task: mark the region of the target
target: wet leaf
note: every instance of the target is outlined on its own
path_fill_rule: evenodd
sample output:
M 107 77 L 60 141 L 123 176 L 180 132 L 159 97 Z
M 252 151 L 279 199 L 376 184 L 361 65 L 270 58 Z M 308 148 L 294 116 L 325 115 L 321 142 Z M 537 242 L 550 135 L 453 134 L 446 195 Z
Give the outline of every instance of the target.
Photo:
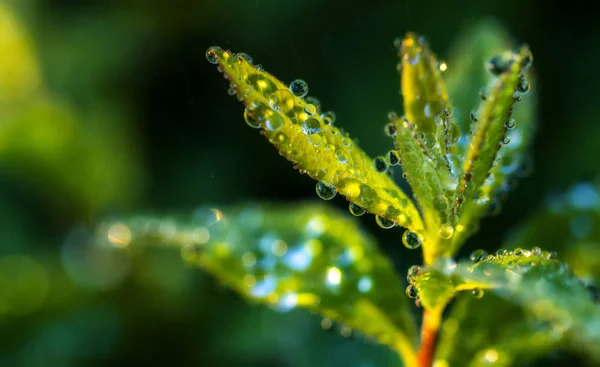
M 542 208 L 534 213 L 532 217 L 519 226 L 508 238 L 504 247 L 511 249 L 521 247 L 525 244 L 533 246 L 543 246 L 550 251 L 557 252 L 560 259 L 566 262 L 578 277 L 600 284 L 600 255 L 598 251 L 600 244 L 600 192 L 592 183 L 582 182 L 572 186 L 565 194 L 551 196 Z
M 415 278 L 415 283 L 418 290 L 431 288 L 436 284 L 427 284 L 432 278 L 434 283 L 440 284 L 441 279 L 440 274 L 446 274 L 455 287 L 455 291 L 487 290 L 484 292 L 492 292 L 512 303 L 519 305 L 530 315 L 541 321 L 549 323 L 554 331 L 565 336 L 579 349 L 587 351 L 595 358 L 600 358 L 597 347 L 600 343 L 600 309 L 593 301 L 587 289 L 565 264 L 552 258 L 550 253 L 534 248 L 530 250 L 517 250 L 517 254 L 503 250 L 497 255 L 489 255 L 476 263 L 466 262 L 449 266 L 443 262 L 428 271 L 439 274 L 427 275 L 427 270 Z M 429 308 L 440 307 L 439 303 L 448 299 L 439 297 L 427 301 L 424 294 L 420 296 L 424 306 Z
M 520 85 L 527 82 L 523 73 L 529 67 L 532 57 L 528 48 L 524 46 L 516 53 L 506 52 L 495 57 L 488 63 L 488 68 L 498 76 L 489 87 L 489 93 L 478 110 L 472 112 L 473 123 L 471 128 L 472 132 L 468 140 L 463 165 L 463 174 L 460 179 L 452 212 L 459 216 L 455 235 L 447 255 L 453 255 L 468 236 L 474 232 L 481 217 L 490 207 L 502 191 L 506 191 L 509 184 L 508 178 L 519 168 L 522 162 L 522 153 L 531 132 L 528 127 L 511 133 L 516 126 L 516 120 L 512 119 L 513 105 L 521 99 Z M 511 149 L 506 149 L 506 157 L 503 156 L 506 146 L 510 146 L 512 138 L 516 139 Z
M 386 173 L 385 162 L 374 161 L 365 154 L 349 136 L 333 125 L 334 115 L 328 112 L 320 114 L 315 105 L 307 102 L 303 97 L 308 92 L 308 86 L 302 80 L 295 80 L 288 87 L 271 75 L 251 63 L 246 55 L 242 54 L 237 55 L 213 46 L 206 54 L 209 61 L 216 63 L 231 84 L 232 91 L 246 106 L 245 119 L 250 126 L 261 129 L 263 133 L 287 159 L 295 163 L 297 168 L 321 183 L 316 190 L 325 194 L 320 196 L 329 200 L 336 191 L 345 196 L 348 200 L 372 213 L 422 234 L 424 228 L 418 212 L 410 200 Z M 376 163 L 383 163 L 382 167 L 375 168 Z
M 561 335 L 553 329 L 549 323 L 536 320 L 524 313 L 520 307 L 501 298 L 491 292 L 487 292 L 483 298 L 479 299 L 469 294 L 461 294 L 441 327 L 434 365 L 438 366 L 464 366 L 497 365 L 502 366 L 523 365 L 561 346 Z
M 114 246 L 133 249 L 147 245 L 173 246 L 180 249 L 184 259 L 191 264 L 201 266 L 222 282 L 253 302 L 263 303 L 283 312 L 299 307 L 308 309 L 362 332 L 395 349 L 401 354 L 407 366 L 414 365 L 414 351 L 415 329 L 407 307 L 407 300 L 402 291 L 402 285 L 389 260 L 380 253 L 372 238 L 363 233 L 351 218 L 323 205 L 306 203 L 299 206 L 255 205 L 223 209 L 200 209 L 187 217 L 134 217 L 123 220 L 110 220 L 99 227 L 98 236 Z
M 404 174 L 412 189 L 417 202 L 422 209 L 423 217 L 429 232 L 423 245 L 425 263 L 431 263 L 442 251 L 442 241 L 451 237 L 452 233 L 437 236 L 443 225 L 449 224 L 449 209 L 454 201 L 453 195 L 458 181 L 459 172 L 461 168 L 453 146 L 460 137 L 460 132 L 451 117 L 452 112 L 440 70 L 440 65 L 423 37 L 409 33 L 399 45 L 399 55 L 401 59 L 401 82 L 405 116 L 399 118 L 392 114 L 391 121 L 395 127 L 395 141 Z

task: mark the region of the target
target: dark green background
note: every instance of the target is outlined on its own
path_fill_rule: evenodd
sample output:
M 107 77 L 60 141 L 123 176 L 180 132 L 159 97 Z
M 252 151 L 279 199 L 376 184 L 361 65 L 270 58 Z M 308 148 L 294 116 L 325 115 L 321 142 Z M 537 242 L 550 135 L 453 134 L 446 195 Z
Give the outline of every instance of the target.
M 495 249 L 507 231 L 533 212 L 548 194 L 565 190 L 573 182 L 594 179 L 600 170 L 600 127 L 599 50 L 600 24 L 594 6 L 576 2 L 511 0 L 499 1 L 289 1 L 277 0 L 149 1 L 14 0 L 14 4 L 34 39 L 48 88 L 82 108 L 99 99 L 111 101 L 128 115 L 144 175 L 137 177 L 139 187 L 128 202 L 107 205 L 90 217 L 69 200 L 48 199 L 48 193 L 35 185 L 23 185 L 20 176 L 0 171 L 0 212 L 3 218 L 1 253 L 24 252 L 57 258 L 68 234 L 77 226 L 88 225 L 108 214 L 123 214 L 145 210 L 186 211 L 207 203 L 229 204 L 252 200 L 316 199 L 313 181 L 297 173 L 256 131 L 248 128 L 242 118 L 243 106 L 227 93 L 228 84 L 204 56 L 207 47 L 216 45 L 252 55 L 264 68 L 286 82 L 300 77 L 308 82 L 311 94 L 320 98 L 324 109 L 336 111 L 338 124 L 360 140 L 360 145 L 372 156 L 386 152 L 393 144 L 382 132 L 388 110 L 401 111 L 394 39 L 410 30 L 427 35 L 434 50 L 444 59 L 460 30 L 484 17 L 493 17 L 502 23 L 517 42 L 528 42 L 534 55 L 539 97 L 539 130 L 533 151 L 535 170 L 511 195 L 499 217 L 484 219 L 479 234 L 470 239 L 461 256 L 477 248 Z M 258 306 L 248 306 L 199 270 L 185 268 L 176 252 L 152 251 L 133 260 L 131 275 L 120 286 L 102 291 L 80 287 L 58 306 L 45 306 L 36 313 L 22 317 L 0 317 L 0 366 L 159 365 L 242 366 L 357 366 L 393 365 L 397 359 L 384 348 L 320 331 L 319 318 L 297 311 L 283 315 Z M 359 219 L 378 236 L 383 247 L 402 271 L 420 261 L 418 251 L 410 252 L 400 245 L 401 229 L 383 231 L 369 215 Z M 346 201 L 337 197 L 331 204 L 345 208 Z M 548 357 L 559 365 L 569 357 Z

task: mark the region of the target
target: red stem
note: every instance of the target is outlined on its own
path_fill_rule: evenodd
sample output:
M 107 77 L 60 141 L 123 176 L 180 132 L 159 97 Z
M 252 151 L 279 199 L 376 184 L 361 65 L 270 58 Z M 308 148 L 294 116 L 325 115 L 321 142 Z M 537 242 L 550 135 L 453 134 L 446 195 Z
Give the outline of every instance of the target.
M 423 319 L 421 329 L 421 344 L 418 353 L 418 367 L 430 367 L 432 366 L 435 349 L 436 339 L 440 321 L 437 313 L 431 311 L 425 310 L 423 315 Z

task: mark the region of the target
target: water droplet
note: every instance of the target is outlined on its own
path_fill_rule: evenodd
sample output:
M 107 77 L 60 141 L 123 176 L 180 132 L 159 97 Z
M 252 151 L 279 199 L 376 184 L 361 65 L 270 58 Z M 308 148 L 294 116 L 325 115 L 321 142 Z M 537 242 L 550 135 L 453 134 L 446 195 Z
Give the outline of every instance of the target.
M 452 237 L 454 232 L 454 228 L 449 224 L 445 224 L 440 227 L 438 232 L 439 236 L 443 239 L 448 239 Z
M 218 64 L 218 53 L 222 51 L 221 47 L 215 46 L 210 46 L 206 52 L 206 57 L 208 61 L 212 64 Z
M 390 122 L 391 123 L 387 123 L 384 128 L 384 133 L 387 135 L 385 136 L 394 137 L 396 133 L 396 129 L 395 124 Z
M 381 228 L 385 229 L 389 229 L 395 226 L 395 222 L 378 215 L 375 216 L 376 222 Z
M 402 240 L 404 246 L 410 249 L 415 249 L 421 246 L 422 240 L 417 234 L 409 230 L 406 230 L 403 235 Z
M 387 155 L 387 160 L 389 164 L 389 165 L 394 166 L 399 164 L 400 162 L 400 156 L 398 151 L 394 150 L 390 150 Z
M 418 292 L 417 288 L 413 285 L 412 284 L 406 287 L 406 293 L 409 298 L 417 298 L 418 294 Z
M 316 110 L 316 112 L 320 112 L 321 107 L 321 103 L 317 98 L 312 96 L 309 96 L 305 98 L 305 101 L 307 104 L 311 104 L 315 106 Z
M 480 99 L 483 101 L 486 101 L 487 97 L 485 89 L 481 89 L 479 92 Z
M 384 173 L 389 169 L 388 165 L 384 157 L 379 156 L 379 157 L 374 158 L 373 163 L 373 165 L 377 172 Z
M 353 203 L 350 203 L 349 206 L 349 210 L 352 215 L 357 216 L 361 216 L 365 214 L 366 212 L 366 210 L 362 207 Z
M 291 92 L 296 96 L 301 98 L 306 96 L 308 92 L 308 85 L 305 81 L 300 79 L 295 79 L 297 80 L 292 81 L 289 86 Z
M 447 144 L 451 146 L 451 145 L 455 145 L 460 139 L 461 135 L 460 129 L 456 123 L 450 123 L 448 127 L 448 134 L 447 132 L 448 139 Z
M 316 134 L 320 132 L 320 123 L 317 119 L 313 118 L 306 119 L 303 123 L 301 128 L 304 134 L 309 135 Z
M 515 248 L 513 252 L 515 256 L 516 255 L 518 256 L 521 255 L 523 251 L 522 248 Z
M 510 136 L 509 137 L 508 135 L 504 137 L 502 141 L 502 142 L 504 145 L 508 145 L 509 144 L 511 139 Z
M 443 61 L 442 61 L 439 66 L 439 70 L 442 72 L 445 72 L 447 69 L 447 63 Z
M 510 58 L 504 55 L 496 55 L 489 60 L 487 64 L 487 68 L 493 75 L 497 76 L 506 71 L 511 67 L 513 62 L 513 58 L 511 56 Z
M 509 252 L 505 249 L 499 249 L 496 251 L 496 255 L 502 257 L 502 256 L 506 256 L 508 253 Z
M 287 113 L 293 109 L 295 103 L 294 98 L 292 94 L 289 90 L 285 89 L 280 89 L 269 95 L 268 102 L 269 105 L 273 110 L 282 112 L 283 113 Z
M 447 209 L 447 202 L 445 197 L 443 196 L 438 196 L 438 197 L 434 199 L 434 201 L 433 205 L 435 210 L 442 211 Z
M 526 50 L 525 54 L 523 56 L 520 61 L 521 67 L 524 69 L 526 69 L 530 67 L 533 61 L 533 56 L 530 50 Z
M 478 121 L 478 118 L 477 111 L 473 110 L 470 113 L 470 117 L 471 121 L 476 122 Z
M 246 122 L 250 127 L 255 128 L 260 128 L 260 126 L 259 122 L 255 117 L 253 112 L 248 108 L 246 108 L 244 112 L 244 118 Z
M 270 131 L 275 131 L 279 129 L 285 124 L 285 120 L 284 119 L 279 113 L 275 112 L 266 118 L 265 123 L 265 128 Z
M 531 249 L 531 254 L 535 256 L 540 256 L 542 252 L 541 248 L 536 246 Z
M 488 254 L 485 250 L 479 249 L 474 251 L 470 254 L 469 259 L 474 262 L 478 262 L 484 260 L 488 255 Z
M 306 104 L 304 108 L 305 113 L 309 116 L 311 116 L 316 113 L 316 106 L 312 104 Z
M 253 63 L 253 60 L 251 56 L 245 53 L 238 53 L 237 55 L 238 59 L 243 59 L 247 62 L 251 64 Z
M 336 157 L 339 163 L 340 163 L 344 164 L 348 162 L 348 157 L 346 153 L 340 151 L 336 153 Z
M 512 129 L 516 127 L 516 122 L 515 120 L 511 118 L 512 119 L 507 120 L 504 125 L 506 129 Z
M 427 103 L 424 108 L 424 115 L 427 117 L 431 117 L 431 107 L 429 103 Z
M 408 269 L 407 276 L 407 280 L 409 284 L 413 284 L 415 280 L 415 278 L 419 272 L 421 268 L 417 265 L 413 265 Z
M 522 79 L 521 79 L 517 85 L 517 90 L 521 93 L 526 93 L 530 90 L 530 86 L 528 82 L 524 78 Z
M 336 117 L 335 113 L 332 111 L 327 111 L 321 115 L 321 117 L 326 125 L 330 125 L 334 123 L 335 123 Z
M 453 111 L 452 107 L 448 106 L 446 106 L 444 110 L 444 115 L 448 118 L 452 116 L 453 112 Z
M 319 197 L 324 200 L 330 200 L 334 198 L 336 196 L 337 192 L 335 188 L 324 183 L 320 182 L 319 181 L 316 185 L 316 192 Z
M 475 298 L 480 299 L 484 296 L 484 291 L 481 289 L 475 288 L 477 289 L 473 289 L 471 293 Z

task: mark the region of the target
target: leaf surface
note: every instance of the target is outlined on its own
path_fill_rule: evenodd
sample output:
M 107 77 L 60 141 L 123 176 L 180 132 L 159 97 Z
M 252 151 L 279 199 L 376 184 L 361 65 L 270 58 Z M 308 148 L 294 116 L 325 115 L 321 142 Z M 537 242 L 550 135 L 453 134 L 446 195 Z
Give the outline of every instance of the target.
M 110 245 L 133 249 L 147 245 L 172 246 L 180 249 L 184 259 L 191 264 L 200 266 L 250 301 L 266 304 L 279 311 L 287 311 L 299 307 L 308 309 L 374 338 L 399 352 L 407 366 L 414 366 L 415 358 L 414 352 L 415 330 L 407 305 L 401 282 L 388 259 L 380 253 L 373 239 L 360 230 L 353 219 L 324 205 L 305 203 L 297 206 L 265 205 L 248 205 L 243 207 L 216 209 L 204 208 L 187 217 L 167 217 L 161 218 L 140 216 L 122 220 L 109 220 L 98 227 L 98 236 Z

